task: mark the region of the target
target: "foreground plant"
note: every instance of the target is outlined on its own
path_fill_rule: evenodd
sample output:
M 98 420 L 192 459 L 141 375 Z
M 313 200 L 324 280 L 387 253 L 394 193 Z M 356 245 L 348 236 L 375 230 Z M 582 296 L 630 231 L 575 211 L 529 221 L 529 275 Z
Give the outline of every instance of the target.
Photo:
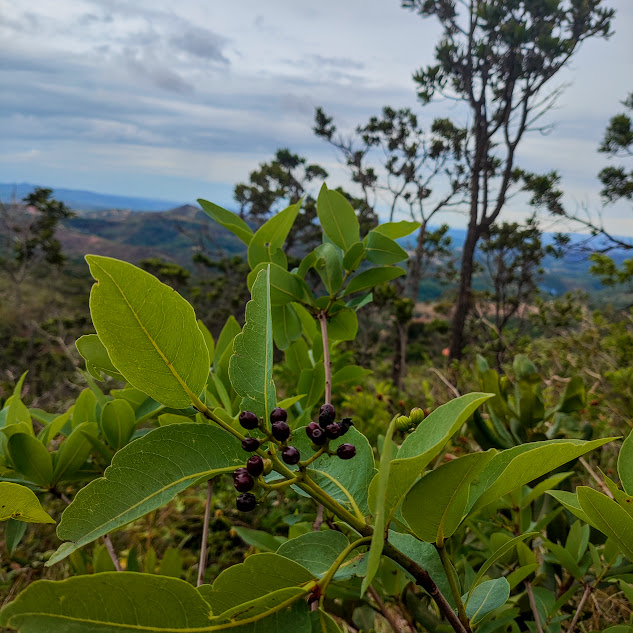
M 318 208 L 326 242 L 303 260 L 303 271 L 316 266 L 328 294 L 318 298 L 308 289 L 299 272 L 286 271 L 281 247 L 297 213 L 279 214 L 255 233 L 225 210 L 212 211 L 248 243 L 253 274 L 244 327 L 219 354 L 213 339 L 197 322 L 192 308 L 182 297 L 147 273 L 127 263 L 104 257 L 86 257 L 95 280 L 89 305 L 97 334 L 85 355 L 93 373 L 112 372 L 171 412 L 182 423 L 166 425 L 139 436 L 116 452 L 104 476 L 81 488 L 63 514 L 56 534 L 65 542 L 46 563 L 56 565 L 75 551 L 166 504 L 185 488 L 226 474 L 233 477 L 238 509 L 246 512 L 289 489 L 312 499 L 327 519 L 318 530 L 287 541 L 275 551 L 256 554 L 220 574 L 213 584 L 195 587 L 179 579 L 129 572 L 103 573 L 56 582 L 38 580 L 1 611 L 0 625 L 25 632 L 211 631 L 329 633 L 340 629 L 327 610 L 336 609 L 332 598 L 344 589 L 359 600 L 370 595 L 386 617 L 390 615 L 374 585 L 398 574 L 414 585 L 407 613 L 413 622 L 446 622 L 455 631 L 463 633 L 488 623 L 490 632 L 507 621 L 506 603 L 514 586 L 494 566 L 517 545 L 538 535 L 538 529 L 508 536 L 475 574 L 458 574 L 460 562 L 454 554 L 468 524 L 504 505 L 507 496 L 543 475 L 609 441 L 551 440 L 525 444 L 501 451 L 476 452 L 438 465 L 444 446 L 491 393 L 465 394 L 423 417 L 417 409 L 408 416 L 395 416 L 385 433 L 377 469 L 370 442 L 346 418 L 338 422 L 331 401 L 332 371 L 329 352 L 332 341 L 352 327 L 360 301 L 339 299 L 399 274 L 392 266 L 402 255 L 394 237 L 411 228 L 396 222 L 360 241 L 357 220 L 345 199 L 323 189 Z M 299 322 L 298 343 L 306 332 L 314 334 L 308 362 L 321 362 L 303 370 L 298 382 L 325 399 L 314 421 L 311 414 L 318 400 L 301 392 L 279 402 L 273 380 L 273 339 L 288 342 L 288 331 L 275 326 L 274 307 L 283 307 L 282 323 Z M 356 272 L 367 251 L 380 266 Z M 410 432 L 399 447 L 392 441 L 396 429 Z M 199 577 L 202 584 L 206 559 L 203 545 Z

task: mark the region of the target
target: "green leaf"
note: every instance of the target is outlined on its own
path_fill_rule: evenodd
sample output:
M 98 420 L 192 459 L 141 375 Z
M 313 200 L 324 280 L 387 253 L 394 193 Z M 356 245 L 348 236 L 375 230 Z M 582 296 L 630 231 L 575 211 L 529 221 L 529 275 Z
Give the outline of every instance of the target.
M 619 455 L 617 466 L 620 479 L 623 488 L 626 493 L 633 496 L 633 431 L 627 437 L 622 444 Z
M 29 434 L 21 433 L 16 433 L 9 438 L 8 443 L 8 453 L 17 470 L 29 481 L 42 486 L 46 486 L 50 484 L 52 479 L 53 471 L 52 455 L 47 450 L 43 443 Z
M 38 523 L 55 523 L 55 521 L 45 512 L 36 496 L 29 488 L 15 483 L 7 482 L 0 482 L 0 522 L 12 518 L 20 521 Z
M 333 530 L 327 530 L 318 532 L 309 532 L 287 541 L 280 546 L 277 553 L 301 565 L 307 569 L 316 577 L 322 577 L 345 549 L 349 544 L 349 540 L 343 533 Z M 339 580 L 352 577 L 355 573 L 355 565 L 349 563 L 356 558 L 358 552 L 352 552 L 346 563 L 341 566 L 335 577 Z
M 486 581 L 478 585 L 471 593 L 465 606 L 466 610 L 466 614 L 469 619 L 471 624 L 475 624 L 480 621 L 486 615 L 504 604 L 508 600 L 510 592 L 510 586 L 506 578 L 502 577 L 492 580 Z
M 564 491 L 553 490 L 546 493 L 555 499 L 565 508 L 581 520 L 597 529 L 598 529 L 589 518 L 581 507 L 576 493 Z
M 406 495 L 402 508 L 403 517 L 415 535 L 423 541 L 436 542 L 441 547 L 445 539 L 451 536 L 461 523 L 468 500 L 470 484 L 497 452 L 493 449 L 486 452 L 472 453 L 446 463 L 423 476 Z M 425 508 L 422 513 L 419 508 Z
M 220 333 L 215 349 L 213 357 L 213 368 L 217 371 L 221 360 L 226 351 L 232 344 L 234 339 L 241 331 L 241 327 L 235 318 L 231 314 L 225 323 Z
M 544 540 L 543 545 L 546 549 L 553 553 L 560 564 L 564 568 L 576 579 L 582 581 L 584 575 L 573 556 L 564 547 L 546 540 Z
M 546 492 L 554 488 L 567 478 L 571 476 L 574 472 L 563 472 L 561 473 L 557 473 L 547 478 L 543 481 L 538 483 L 529 493 L 522 497 L 519 504 L 519 508 L 523 509 Z
M 97 370 L 96 373 L 91 371 L 91 375 L 99 380 L 103 379 L 100 373 L 101 372 L 118 379 L 124 378 L 112 363 L 105 347 L 99 338 L 97 334 L 88 334 L 80 337 L 75 343 L 77 350 L 86 362 L 89 370 L 91 366 Z
M 343 278 L 343 262 L 340 251 L 332 244 L 328 242 L 321 245 L 315 251 L 318 257 L 315 267 L 319 274 L 329 294 L 334 295 L 338 292 L 342 284 Z
M 284 305 L 294 301 L 299 302 L 305 301 L 306 297 L 301 279 L 296 275 L 290 272 L 285 268 L 273 263 L 264 262 L 257 265 L 249 274 L 247 278 L 247 285 L 252 292 L 252 287 L 260 271 L 270 267 L 270 289 L 271 305 L 276 306 Z
M 163 576 L 167 576 L 176 578 L 180 578 L 182 573 L 183 559 L 183 555 L 179 549 L 172 547 L 168 547 L 164 553 L 160 565 L 159 574 Z
M 215 342 L 213 337 L 211 333 L 205 325 L 200 319 L 197 319 L 197 323 L 199 328 L 203 335 L 206 344 L 210 359 L 213 359 L 215 350 Z
M 24 535 L 27 527 L 27 522 L 9 518 L 5 526 L 5 533 L 4 537 L 5 541 L 5 545 L 10 558 L 12 558 L 16 549 Z
M 313 365 L 309 355 L 307 344 L 303 338 L 299 338 L 295 343 L 291 344 L 285 352 L 285 360 L 291 370 L 297 374 L 300 374 L 305 369 L 311 369 Z M 297 392 L 302 393 L 299 386 L 297 387 Z
M 256 548 L 263 552 L 276 552 L 284 538 L 275 536 L 264 530 L 257 530 L 241 526 L 235 526 L 233 529 L 244 541 L 247 545 Z
M 322 455 L 308 467 L 308 472 L 315 482 L 348 510 L 353 511 L 353 505 L 350 497 L 358 507 L 363 515 L 368 514 L 367 499 L 369 485 L 376 473 L 373 450 L 367 438 L 355 428 L 351 428 L 346 435 L 330 442 L 330 447 L 334 452 L 341 443 L 352 443 L 356 448 L 356 456 L 351 460 L 342 460 L 335 456 Z M 302 429 L 297 429 L 293 436 L 293 443 L 303 455 L 310 455 L 312 451 L 309 440 Z
M 69 421 L 72 414 L 72 407 L 68 411 L 58 416 L 48 425 L 42 430 L 38 437 L 43 444 L 47 445 L 60 433 L 62 429 Z
M 285 268 L 287 264 L 287 260 L 282 248 L 285 241 L 300 210 L 301 202 L 298 202 L 275 214 L 257 230 L 248 247 L 248 262 L 252 269 L 262 262 L 275 263 Z
M 377 482 L 376 486 L 375 505 L 373 510 L 374 520 L 374 530 L 368 555 L 367 572 L 361 587 L 361 597 L 366 592 L 378 569 L 384 545 L 385 535 L 391 516 L 390 512 L 391 508 L 387 505 L 387 495 L 393 451 L 393 444 L 392 439 L 395 428 L 397 417 L 393 417 L 386 432 L 381 453 L 378 472 L 376 476 Z
M 380 224 L 372 231 L 375 233 L 379 233 L 393 240 L 408 236 L 422 226 L 419 222 L 411 221 L 400 221 L 398 222 L 388 222 Z
M 365 244 L 366 246 L 366 256 L 369 261 L 378 265 L 386 265 L 393 264 L 408 259 L 408 255 L 404 249 L 396 242 L 387 236 L 375 231 L 370 231 L 367 236 Z
M 593 525 L 612 540 L 629 560 L 633 562 L 633 517 L 617 503 L 605 495 L 589 487 L 580 486 L 575 490 L 581 507 Z
M 223 631 L 237 626 L 236 633 L 259 633 L 263 631 L 270 633 L 277 633 L 277 631 L 294 630 L 310 633 L 310 623 L 308 610 L 304 597 L 307 591 L 298 587 L 288 587 L 268 593 L 264 596 L 237 605 L 217 616 L 212 617 L 211 624 Z M 241 622 L 246 622 L 242 627 Z
M 292 588 L 315 579 L 314 575 L 301 565 L 275 553 L 260 553 L 248 557 L 244 562 L 230 567 L 222 572 L 211 586 L 205 585 L 199 588 L 201 594 L 210 605 L 215 615 L 223 614 L 229 610 L 281 589 Z
M 324 232 L 331 241 L 344 251 L 348 251 L 352 245 L 359 242 L 360 234 L 359 221 L 353 208 L 346 198 L 337 191 L 329 190 L 324 182 L 319 193 L 317 201 L 317 214 Z
M 371 370 L 362 368 L 356 365 L 348 365 L 335 372 L 332 378 L 332 387 L 337 386 L 345 383 L 354 381 L 355 382 L 362 380 L 363 377 L 372 373 Z
M 279 306 L 273 306 L 271 309 L 274 342 L 280 350 L 285 351 L 290 345 L 301 337 L 302 331 L 302 327 L 301 322 L 294 307 L 290 304 Z
M 252 289 L 252 298 L 246 305 L 246 319 L 242 333 L 236 336 L 233 345 L 234 352 L 230 359 L 229 374 L 233 388 L 242 397 L 241 410 L 248 410 L 264 418 L 265 424 L 269 424 L 269 416 L 276 403 L 276 394 L 273 379 L 273 342 L 269 274 L 269 268 L 259 273 Z
M 353 277 L 347 286 L 345 291 L 342 296 L 346 296 L 359 291 L 368 289 L 389 281 L 406 274 L 405 270 L 399 267 L 393 266 L 382 266 L 375 267 L 360 273 Z
M 479 570 L 471 585 L 468 595 L 472 596 L 476 587 L 477 587 L 489 569 L 499 560 L 520 543 L 527 539 L 538 535 L 538 532 L 530 532 L 515 537 L 508 540 L 495 550 L 486 560 Z
M 24 372 L 16 384 L 13 394 L 6 402 L 7 410 L 5 425 L 8 426 L 22 421 L 30 426 L 32 435 L 31 417 L 28 409 L 21 399 L 21 393 L 26 376 L 28 372 Z
M 387 521 L 390 521 L 404 497 L 427 466 L 441 451 L 444 446 L 476 409 L 491 396 L 483 393 L 472 393 L 457 398 L 437 408 L 406 438 L 390 468 L 390 480 L 387 490 L 385 504 Z M 370 490 L 370 508 L 374 507 L 376 497 L 373 493 L 377 484 L 373 481 Z
M 100 574 L 80 576 L 57 582 L 41 580 L 31 584 L 13 601 L 0 612 L 0 624 L 25 633 L 45 632 L 50 633 L 127 633 L 132 630 L 151 632 L 166 630 L 171 632 L 192 630 L 209 631 L 209 607 L 198 591 L 188 583 L 174 578 L 137 573 L 108 572 Z
M 173 408 L 185 408 L 198 398 L 208 380 L 209 357 L 203 335 L 198 327 L 193 309 L 185 299 L 150 274 L 128 263 L 105 257 L 90 255 L 85 257 L 97 282 L 91 289 L 90 306 L 94 326 L 114 365 L 129 383 L 161 403 Z
M 361 242 L 357 242 L 351 246 L 345 254 L 343 260 L 343 266 L 346 271 L 353 272 L 359 267 L 365 258 L 365 245 Z
M 401 552 L 413 560 L 429 573 L 433 581 L 438 587 L 451 606 L 455 607 L 451 592 L 450 585 L 443 566 L 438 552 L 436 548 L 433 544 L 420 541 L 410 534 L 404 534 L 391 531 L 389 533 L 389 542 Z M 413 582 L 415 579 L 406 572 Z
M 557 408 L 560 412 L 567 413 L 571 413 L 585 408 L 587 399 L 584 381 L 580 376 L 574 376 L 567 385 Z
M 511 590 L 518 586 L 518 585 L 535 571 L 537 570 L 539 566 L 536 562 L 532 564 L 524 565 L 516 569 L 512 572 L 506 577 L 509 583 Z
M 97 422 L 96 414 L 97 398 L 91 389 L 87 388 L 82 391 L 76 400 L 73 408 L 72 421 L 72 427 L 74 428 L 85 422 Z
M 210 202 L 203 199 L 197 199 L 198 202 L 205 213 L 214 220 L 231 232 L 248 246 L 252 240 L 253 232 L 249 226 L 238 215 Z
M 311 628 L 311 633 L 342 633 L 341 629 L 335 621 L 326 612 L 319 608 L 318 610 L 310 612 Z
M 350 341 L 355 339 L 358 329 L 358 320 L 355 310 L 348 308 L 343 308 L 335 313 L 328 321 L 328 339 L 335 341 L 343 340 Z
M 75 427 L 71 433 L 62 444 L 58 451 L 53 474 L 53 483 L 57 483 L 68 479 L 81 468 L 86 461 L 92 449 L 92 444 L 87 436 L 90 435 L 96 437 L 98 430 L 97 423 L 82 422 L 79 426 Z
M 297 385 L 297 392 L 306 394 L 305 400 L 301 402 L 305 410 L 310 414 L 312 409 L 322 398 L 325 388 L 325 371 L 323 362 L 319 362 L 313 368 L 303 369 L 301 371 Z
M 110 446 L 116 450 L 120 449 L 128 443 L 134 431 L 136 424 L 135 412 L 132 407 L 126 400 L 120 399 L 114 399 L 106 403 L 102 410 L 101 419 L 101 428 L 104 436 Z
M 499 452 L 491 461 L 480 476 L 479 481 L 472 489 L 472 503 L 469 512 L 474 512 L 499 499 L 511 491 L 540 477 L 570 461 L 579 457 L 594 449 L 611 441 L 615 438 L 604 438 L 587 442 L 579 440 L 550 440 L 525 444 Z
M 231 471 L 244 463 L 244 454 L 235 438 L 215 425 L 187 424 L 174 424 L 158 428 L 129 444 L 116 453 L 104 476 L 91 482 L 79 491 L 70 506 L 64 511 L 57 532 L 59 539 L 72 541 L 61 546 L 46 565 L 52 565 L 66 557 L 73 551 L 165 504 L 189 486 L 204 478 Z

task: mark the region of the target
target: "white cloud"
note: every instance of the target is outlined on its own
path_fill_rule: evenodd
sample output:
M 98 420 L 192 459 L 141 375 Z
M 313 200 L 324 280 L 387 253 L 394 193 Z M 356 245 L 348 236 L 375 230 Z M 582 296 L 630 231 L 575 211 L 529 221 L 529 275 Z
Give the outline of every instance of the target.
M 411 73 L 431 60 L 438 32 L 434 24 L 400 8 L 398 0 L 323 0 L 319 3 L 244 0 L 237 4 L 191 0 L 30 0 L 27 11 L 6 0 L 0 0 L 0 37 L 0 54 L 5 62 L 0 71 L 0 82 L 11 89 L 0 92 L 0 158 L 3 162 L 3 180 L 40 180 L 66 187 L 91 186 L 99 190 L 176 199 L 189 187 L 191 200 L 199 194 L 195 189 L 213 182 L 226 192 L 279 147 L 287 146 L 328 167 L 336 184 L 344 184 L 345 175 L 331 150 L 311 134 L 313 106 L 322 105 L 335 116 L 340 129 L 351 129 L 387 104 L 417 108 Z M 612 0 L 618 11 L 613 39 L 588 41 L 560 80 L 573 82 L 548 119 L 560 123 L 548 137 L 531 136 L 522 147 L 519 155 L 529 169 L 560 170 L 570 203 L 596 201 L 599 188 L 595 175 L 605 160 L 595 151 L 604 127 L 632 86 L 628 81 L 633 53 L 633 4 L 628 0 Z M 452 103 L 438 103 L 429 109 L 430 116 L 456 115 Z M 623 218 L 627 209 L 612 212 Z

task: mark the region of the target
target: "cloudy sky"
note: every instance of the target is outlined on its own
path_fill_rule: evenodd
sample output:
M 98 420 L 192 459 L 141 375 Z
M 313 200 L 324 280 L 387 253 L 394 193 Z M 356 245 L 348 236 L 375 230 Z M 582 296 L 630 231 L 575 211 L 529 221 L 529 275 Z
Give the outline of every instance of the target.
M 0 182 L 22 182 L 182 201 L 203 197 L 228 205 L 234 183 L 245 180 L 259 162 L 269 159 L 277 147 L 288 147 L 331 171 L 330 184 L 344 184 L 344 175 L 333 152 L 311 133 L 314 106 L 321 105 L 335 116 L 340 128 L 352 128 L 385 105 L 417 107 L 411 73 L 431 60 L 438 32 L 434 24 L 400 8 L 400 0 L 357 0 L 208 2 L 204 0 L 0 0 Z M 595 175 L 606 162 L 596 151 L 605 126 L 633 86 L 633 1 L 608 0 L 617 11 L 612 39 L 587 42 L 560 80 L 571 83 L 548 120 L 557 125 L 548 136 L 535 135 L 526 140 L 518 157 L 522 165 L 533 170 L 559 169 L 569 205 L 597 207 L 599 185 Z M 633 234 L 633 218 L 629 208 L 622 206 L 608 211 L 607 222 L 620 233 Z M 440 102 L 429 109 L 428 116 L 450 116 L 454 106 Z

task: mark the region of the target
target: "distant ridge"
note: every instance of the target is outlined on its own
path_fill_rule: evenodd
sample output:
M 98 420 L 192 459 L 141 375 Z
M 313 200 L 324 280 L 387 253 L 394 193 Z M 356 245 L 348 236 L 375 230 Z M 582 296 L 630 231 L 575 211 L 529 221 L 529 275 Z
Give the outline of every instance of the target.
M 113 209 L 128 209 L 134 211 L 149 212 L 165 211 L 184 205 L 183 201 L 170 201 L 158 199 L 139 197 L 105 194 L 82 190 L 78 190 L 53 187 L 47 187 L 53 189 L 53 196 L 67 205 L 75 211 L 97 211 Z M 46 185 L 36 185 L 28 183 L 0 183 L 0 199 L 4 202 L 10 202 L 14 197 L 20 200 L 31 192 L 37 187 Z

